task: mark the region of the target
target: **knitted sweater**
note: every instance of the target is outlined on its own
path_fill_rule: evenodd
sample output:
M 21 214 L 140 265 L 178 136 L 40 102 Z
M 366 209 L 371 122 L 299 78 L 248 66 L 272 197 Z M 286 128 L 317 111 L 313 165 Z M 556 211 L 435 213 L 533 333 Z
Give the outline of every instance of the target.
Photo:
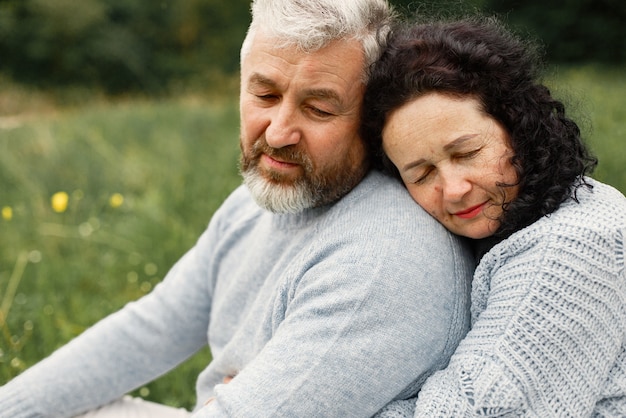
M 609 186 L 590 180 L 594 190 L 578 189 L 579 204 L 572 200 L 563 204 L 558 210 L 493 247 L 482 259 L 475 273 L 472 294 L 472 328 L 453 356 L 448 367 L 429 378 L 416 400 L 399 402 L 388 406 L 380 415 L 384 417 L 414 416 L 431 417 L 626 417 L 626 279 L 624 263 L 624 241 L 626 233 L 626 197 Z
M 104 404 L 161 375 L 208 343 L 214 358 L 196 379 L 197 405 L 194 417 L 322 417 L 370 416 L 396 397 L 413 397 L 427 376 L 442 368 L 469 327 L 469 290 L 474 263 L 469 250 L 416 205 L 396 181 L 373 171 L 354 190 L 335 204 L 292 215 L 278 215 L 263 211 L 254 202 L 245 186 L 238 189 L 225 201 L 194 248 L 184 256 L 150 294 L 101 321 L 55 353 L 0 388 L 0 418 L 65 417 Z M 228 385 L 220 384 L 225 376 L 237 375 Z M 216 399 L 205 407 L 204 403 L 210 396 Z

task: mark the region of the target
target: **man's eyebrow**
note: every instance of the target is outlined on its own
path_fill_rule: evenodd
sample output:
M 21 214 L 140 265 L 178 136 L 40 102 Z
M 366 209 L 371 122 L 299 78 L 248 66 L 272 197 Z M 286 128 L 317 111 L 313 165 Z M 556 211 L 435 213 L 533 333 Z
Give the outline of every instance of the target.
M 303 94 L 307 97 L 317 98 L 324 100 L 332 101 L 339 105 L 342 103 L 341 99 L 338 93 L 332 89 L 320 88 L 314 88 L 310 89 L 306 89 Z M 248 80 L 248 86 L 255 86 L 276 87 L 277 83 L 273 80 L 259 73 L 253 73 Z
M 327 100 L 333 101 L 340 105 L 341 100 L 337 92 L 333 90 L 320 88 L 321 89 L 309 89 L 305 90 L 305 95 L 308 97 L 312 97 Z
M 272 80 L 266 77 L 259 73 L 254 73 L 249 77 L 248 81 L 248 85 L 253 85 L 266 86 L 275 87 L 276 85 L 275 81 Z

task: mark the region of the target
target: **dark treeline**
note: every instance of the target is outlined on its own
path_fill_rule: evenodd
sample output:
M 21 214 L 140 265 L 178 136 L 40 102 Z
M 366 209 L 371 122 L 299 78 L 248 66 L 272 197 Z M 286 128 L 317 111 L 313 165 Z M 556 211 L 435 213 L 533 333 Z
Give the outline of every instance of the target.
M 238 67 L 238 50 L 249 21 L 249 0 L 0 0 L 0 71 L 8 74 L 16 81 L 39 85 L 96 85 L 112 93 L 130 90 L 156 92 L 166 89 L 172 81 L 186 79 L 200 73 L 213 72 L 234 72 Z
M 237 71 L 239 47 L 249 21 L 249 0 L 0 0 L 0 71 L 19 82 L 42 86 L 82 85 L 99 87 L 108 92 L 137 91 L 152 93 L 167 91 L 173 84 L 208 78 L 212 74 L 231 74 Z M 621 22 L 626 22 L 626 3 L 618 0 L 428 0 L 391 0 L 406 15 L 415 13 L 454 15 L 479 10 L 496 13 L 523 32 L 543 40 L 549 61 L 572 63 L 593 61 L 614 64 L 626 63 L 626 33 Z

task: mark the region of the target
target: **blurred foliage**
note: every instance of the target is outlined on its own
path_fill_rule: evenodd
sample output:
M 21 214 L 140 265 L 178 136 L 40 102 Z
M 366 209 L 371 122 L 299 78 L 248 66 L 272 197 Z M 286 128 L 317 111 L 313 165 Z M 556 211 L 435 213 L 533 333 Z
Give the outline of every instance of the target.
M 249 0 L 234 0 L 226 2 L 219 0 L 0 0 L 0 72 L 19 82 L 45 88 L 71 86 L 97 87 L 108 93 L 134 92 L 163 93 L 185 86 L 217 86 L 226 74 L 236 74 L 238 68 L 239 48 L 249 22 Z M 552 62 L 593 61 L 620 63 L 626 62 L 626 34 L 622 24 L 626 19 L 626 4 L 618 0 L 557 0 L 550 2 L 533 0 L 390 0 L 403 15 L 423 14 L 448 16 L 482 10 L 502 15 L 512 24 L 546 43 L 548 56 Z
M 485 0 L 388 0 L 400 14 L 406 17 L 410 17 L 416 15 L 425 15 L 430 17 L 434 16 L 443 17 L 449 17 L 458 15 L 469 14 L 482 10 Z
M 248 0 L 233 0 L 226 3 L 220 0 L 152 1 L 148 0 L 0 0 L 0 70 L 7 73 L 16 80 L 42 86 L 76 84 L 100 86 L 110 92 L 133 90 L 155 92 L 166 90 L 170 82 L 209 72 L 234 72 L 238 66 L 238 50 L 249 21 Z
M 626 63 L 626 3 L 620 0 L 554 0 L 550 1 L 540 0 L 485 0 L 484 9 L 506 17 L 510 24 L 525 32 L 529 32 L 545 45 L 546 54 L 552 62 L 565 63 L 577 63 L 592 62 L 616 64 Z

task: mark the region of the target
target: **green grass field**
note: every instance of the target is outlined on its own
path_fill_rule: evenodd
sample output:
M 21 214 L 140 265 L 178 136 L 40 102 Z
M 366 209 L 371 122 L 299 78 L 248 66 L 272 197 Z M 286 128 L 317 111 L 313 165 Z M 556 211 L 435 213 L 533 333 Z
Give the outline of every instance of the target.
M 155 102 L 135 101 L 118 104 L 101 103 L 33 118 L 0 132 L 0 207 L 3 211 L 0 223 L 0 385 L 74 336 L 106 314 L 150 291 L 179 257 L 192 245 L 206 226 L 213 212 L 229 193 L 240 184 L 237 167 L 238 149 L 238 113 L 235 101 L 215 103 L 209 101 L 168 100 Z M 192 407 L 196 374 L 211 356 L 206 350 L 175 374 L 140 391 L 141 395 L 162 400 L 168 404 Z
M 623 68 L 601 68 L 589 66 L 563 69 L 557 71 L 548 79 L 547 84 L 552 87 L 557 97 L 562 98 L 572 111 L 573 118 L 580 123 L 584 136 L 599 160 L 599 164 L 593 176 L 599 180 L 610 184 L 626 194 L 626 98 L 626 74 Z
M 0 385 L 81 332 L 98 319 L 150 291 L 172 265 L 195 241 L 220 203 L 240 182 L 237 170 L 238 146 L 238 114 L 235 100 L 190 97 L 153 101 L 136 99 L 114 102 L 99 99 L 65 107 L 42 101 L 23 99 L 24 92 L 15 93 L 16 102 L 0 106 L 0 154 Z M 626 106 L 626 77 L 620 69 L 588 68 L 562 69 L 549 79 L 558 96 L 574 104 L 574 114 L 583 120 L 583 129 L 600 160 L 596 177 L 626 192 Z M 191 407 L 194 403 L 195 378 L 210 358 L 209 350 L 204 350 L 178 369 L 137 392 L 140 396 L 177 406 Z

